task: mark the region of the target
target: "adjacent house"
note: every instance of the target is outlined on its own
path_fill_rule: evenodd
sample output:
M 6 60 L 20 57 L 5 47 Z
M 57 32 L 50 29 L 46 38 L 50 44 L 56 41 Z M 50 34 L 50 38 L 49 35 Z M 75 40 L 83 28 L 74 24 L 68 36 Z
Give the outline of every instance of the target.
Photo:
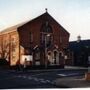
M 86 68 L 89 64 L 90 66 L 90 40 L 84 40 L 78 39 L 80 40 L 70 42 L 69 45 L 69 49 L 71 54 L 72 53 L 70 57 L 71 57 L 70 61 L 68 62 L 71 62 L 71 65 L 80 66 L 86 66 Z M 80 36 L 79 35 L 79 37 L 80 37 Z

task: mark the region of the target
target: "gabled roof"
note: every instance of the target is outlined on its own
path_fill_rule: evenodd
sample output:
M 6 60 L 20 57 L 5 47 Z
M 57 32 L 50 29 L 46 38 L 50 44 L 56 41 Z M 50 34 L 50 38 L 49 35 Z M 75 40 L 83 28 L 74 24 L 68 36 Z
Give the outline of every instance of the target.
M 49 17 L 57 23 L 62 29 L 64 31 L 69 34 L 69 31 L 68 33 L 66 29 L 65 31 L 65 27 L 64 29 L 63 26 L 58 23 L 48 12 L 46 12 L 41 15 L 35 18 L 30 21 L 29 21 L 26 23 L 24 25 L 32 23 L 37 20 L 40 19 L 47 19 Z M 22 24 L 21 28 L 23 26 Z
M 31 20 L 30 21 L 19 24 L 16 25 L 8 28 L 0 32 L 0 34 L 3 34 L 15 31 L 16 30 L 18 29 L 16 28 L 22 27 L 24 25 L 28 24 L 29 22 L 29 24 L 41 18 L 41 19 L 44 18 L 50 17 L 52 19 L 62 28 L 63 28 L 62 30 L 69 34 L 70 33 L 66 31 L 55 19 L 47 12 L 45 12 L 45 13 Z

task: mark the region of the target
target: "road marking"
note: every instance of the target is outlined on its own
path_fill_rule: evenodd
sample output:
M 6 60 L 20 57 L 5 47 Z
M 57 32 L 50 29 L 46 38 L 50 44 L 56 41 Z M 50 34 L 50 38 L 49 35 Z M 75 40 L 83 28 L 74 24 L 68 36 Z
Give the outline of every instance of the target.
M 32 79 L 32 77 L 28 77 L 28 79 Z
M 41 79 L 37 78 L 32 78 L 33 80 L 38 81 L 42 83 L 51 83 L 51 81 L 49 80 L 47 80 L 40 78 Z
M 34 78 L 35 81 L 39 81 L 39 79 L 38 78 Z
M 70 76 L 79 75 L 79 73 L 72 73 L 70 74 L 57 74 L 57 75 L 65 77 L 63 76 Z
M 44 80 L 39 81 L 42 83 L 48 83 Z
M 53 83 L 49 80 L 46 80 L 42 78 L 38 78 L 30 76 L 28 77 L 24 75 L 21 76 L 20 74 L 19 76 L 16 77 L 20 77 L 25 78 L 31 80 L 32 79 L 39 82 L 44 83 L 51 83 L 51 84 Z
M 65 74 L 58 74 L 56 75 L 63 76 L 68 76 Z
M 52 81 L 49 80 L 47 80 L 45 81 L 50 83 Z

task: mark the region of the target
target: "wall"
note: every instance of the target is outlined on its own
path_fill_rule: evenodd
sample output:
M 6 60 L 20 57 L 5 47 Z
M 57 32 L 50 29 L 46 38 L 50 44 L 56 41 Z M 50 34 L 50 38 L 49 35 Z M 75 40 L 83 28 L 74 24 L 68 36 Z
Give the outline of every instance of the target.
M 13 32 L 2 33 L 0 36 L 0 40 L 1 38 L 0 43 L 0 49 L 1 53 L 0 54 L 0 58 L 4 58 L 8 61 L 9 61 L 11 66 L 14 65 L 16 65 L 19 59 L 19 39 L 18 34 L 16 30 L 17 29 L 13 30 Z

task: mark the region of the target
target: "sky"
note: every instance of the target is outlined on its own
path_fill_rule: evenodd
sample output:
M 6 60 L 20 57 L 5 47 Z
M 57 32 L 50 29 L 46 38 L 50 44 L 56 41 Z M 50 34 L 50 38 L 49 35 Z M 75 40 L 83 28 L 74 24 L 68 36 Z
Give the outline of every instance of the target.
M 0 0 L 0 31 L 4 30 L 6 28 L 13 26 L 17 24 L 19 24 L 23 22 L 25 22 L 34 18 L 44 13 L 45 13 L 45 8 L 49 9 L 48 10 L 48 13 L 60 24 L 70 33 L 70 39 L 68 40 L 72 41 L 77 40 L 77 36 L 79 36 L 80 35 L 82 40 L 90 39 L 90 0 Z

